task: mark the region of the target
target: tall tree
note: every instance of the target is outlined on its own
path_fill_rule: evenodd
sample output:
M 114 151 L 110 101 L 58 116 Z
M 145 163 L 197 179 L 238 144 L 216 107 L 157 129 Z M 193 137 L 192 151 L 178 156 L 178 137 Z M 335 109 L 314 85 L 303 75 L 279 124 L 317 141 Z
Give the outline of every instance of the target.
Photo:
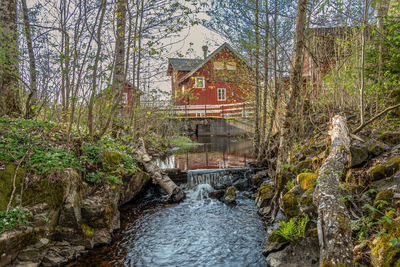
M 0 115 L 20 115 L 21 111 L 18 84 L 18 47 L 17 24 L 17 0 L 0 1 Z
M 367 33 L 367 27 L 369 0 L 364 0 L 364 9 L 363 22 L 362 41 L 362 45 L 361 50 L 362 48 L 361 55 L 361 73 L 360 94 L 360 125 L 364 124 L 364 109 L 365 103 L 364 105 L 365 84 L 365 53 Z
M 255 46 L 255 127 L 253 144 L 254 152 L 255 156 L 258 156 L 259 151 L 260 147 L 260 128 L 259 124 L 260 112 L 260 60 L 260 39 L 259 16 L 259 10 L 260 12 L 259 4 L 259 0 L 256 0 L 255 15 L 255 41 L 256 39 Z
M 30 118 L 36 115 L 34 111 L 38 96 L 37 83 L 37 73 L 35 55 L 33 50 L 33 46 L 31 28 L 29 18 L 27 5 L 26 0 L 22 0 L 22 6 L 24 25 L 27 44 L 29 60 L 30 84 L 30 89 L 29 87 L 30 92 L 27 100 L 25 106 L 26 106 L 25 117 Z

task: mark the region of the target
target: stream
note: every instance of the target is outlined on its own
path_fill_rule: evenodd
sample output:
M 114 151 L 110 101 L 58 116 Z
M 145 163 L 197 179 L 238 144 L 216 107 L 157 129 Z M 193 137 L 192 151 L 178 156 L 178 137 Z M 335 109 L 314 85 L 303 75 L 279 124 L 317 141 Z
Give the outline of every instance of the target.
M 236 206 L 229 206 L 217 200 L 209 198 L 208 194 L 214 190 L 210 184 L 197 184 L 186 190 L 187 198 L 181 204 L 168 204 L 164 202 L 165 196 L 159 193 L 148 191 L 139 201 L 130 203 L 124 206 L 121 211 L 122 222 L 120 231 L 115 234 L 112 244 L 95 249 L 67 266 L 266 266 L 265 259 L 262 254 L 263 246 L 267 236 L 266 229 L 257 213 L 257 209 L 253 200 L 246 197 L 238 191 Z M 219 162 L 208 161 L 209 166 L 221 165 L 221 158 L 215 157 Z M 229 158 L 230 154 L 225 150 L 223 157 Z M 194 160 L 196 152 L 188 153 Z M 220 151 L 211 150 L 210 153 L 221 154 Z M 186 166 L 190 169 L 198 169 L 194 166 Z M 195 160 L 191 162 L 204 162 L 201 160 Z

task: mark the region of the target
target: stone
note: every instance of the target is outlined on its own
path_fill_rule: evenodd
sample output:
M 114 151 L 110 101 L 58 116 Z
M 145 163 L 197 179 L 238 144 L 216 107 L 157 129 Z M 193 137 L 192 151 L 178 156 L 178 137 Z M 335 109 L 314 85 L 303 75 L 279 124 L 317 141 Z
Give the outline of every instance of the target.
M 311 170 L 313 169 L 313 167 L 312 160 L 310 159 L 306 160 L 303 160 L 296 164 L 295 169 L 296 173 L 308 172 L 306 171 Z
M 313 173 L 300 173 L 297 177 L 297 182 L 301 187 L 305 191 L 313 187 L 314 183 L 316 180 L 318 176 L 317 174 Z
M 287 217 L 290 218 L 300 215 L 300 211 L 298 205 L 299 204 L 297 199 L 290 191 L 284 195 L 282 199 L 282 203 L 284 212 Z
M 397 145 L 400 144 L 400 132 L 392 131 L 388 131 L 383 133 L 377 138 L 380 140 L 385 143 L 393 145 Z
M 134 174 L 127 175 L 122 178 L 123 185 L 121 189 L 120 199 L 119 201 L 119 205 L 121 205 L 125 204 L 131 200 L 143 190 L 150 180 L 150 175 L 139 168 Z
M 109 233 L 108 229 L 100 229 L 102 230 L 95 231 L 94 234 L 94 241 L 95 245 L 105 245 L 110 243 L 112 239 L 110 232 Z
M 400 239 L 400 227 L 398 223 L 394 223 L 386 226 L 385 229 L 388 235 L 382 235 L 376 238 L 371 242 L 369 244 L 371 250 L 371 254 L 370 258 L 373 266 L 400 266 L 400 247 L 391 245 L 390 241 L 394 239 Z
M 218 190 L 211 192 L 208 193 L 209 197 L 213 199 L 218 199 L 218 200 L 222 199 L 223 195 L 224 197 L 225 191 L 221 189 L 222 190 Z
M 0 210 L 5 210 L 7 207 L 13 188 L 13 181 L 16 168 L 16 164 L 8 164 L 10 165 L 6 165 L 4 170 L 0 170 Z M 16 178 L 16 183 L 17 187 L 16 192 L 20 192 L 20 185 L 22 180 L 25 175 L 25 172 L 23 168 L 19 168 Z M 14 207 L 16 203 L 14 201 L 13 205 Z
M 388 149 L 387 145 L 379 141 L 370 139 L 367 143 L 367 147 L 368 153 L 373 155 L 374 156 L 378 156 L 380 155 Z
M 269 202 L 269 200 L 273 198 L 274 194 L 274 186 L 270 183 L 266 182 L 262 182 L 264 183 L 258 188 L 256 200 L 255 201 L 257 205 L 259 208 L 263 208 L 267 206 Z
M 224 203 L 229 204 L 235 204 L 236 202 L 236 188 L 234 186 L 230 186 L 230 187 L 226 189 L 225 194 L 223 200 Z
M 268 179 L 268 174 L 267 170 L 263 170 L 265 171 L 256 172 L 258 173 L 254 174 L 251 180 L 252 181 L 252 185 L 256 187 L 262 183 L 265 179 Z
M 351 167 L 359 166 L 360 165 L 366 161 L 368 157 L 368 151 L 367 147 L 359 145 L 360 146 L 352 146 L 350 147 L 351 157 Z
M 375 166 L 368 171 L 368 174 L 371 180 L 374 181 L 380 180 L 393 175 L 400 169 L 400 156 L 395 156 L 391 158 L 386 162 L 386 163 L 378 165 Z
M 102 153 L 102 161 L 103 169 L 107 171 L 114 171 L 120 167 L 121 159 L 122 161 L 122 154 L 118 152 L 110 151 L 106 151 Z
M 247 178 L 241 178 L 243 179 L 239 179 L 235 181 L 232 185 L 236 187 L 238 190 L 243 191 L 249 188 L 249 182 Z
M 281 250 L 273 250 L 267 255 L 266 260 L 267 265 L 271 267 L 302 267 L 304 266 L 315 267 L 319 266 L 319 248 L 318 239 L 312 238 L 302 238 L 298 244 L 294 243 L 290 243 L 289 245 L 281 247 Z

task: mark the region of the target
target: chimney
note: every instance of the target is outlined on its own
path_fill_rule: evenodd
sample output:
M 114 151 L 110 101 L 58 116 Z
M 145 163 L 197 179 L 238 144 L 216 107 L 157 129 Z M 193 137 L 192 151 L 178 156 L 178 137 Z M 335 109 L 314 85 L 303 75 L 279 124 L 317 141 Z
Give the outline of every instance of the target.
M 207 58 L 208 46 L 204 45 L 203 47 L 202 45 L 202 49 L 204 54 L 204 59 L 206 59 Z

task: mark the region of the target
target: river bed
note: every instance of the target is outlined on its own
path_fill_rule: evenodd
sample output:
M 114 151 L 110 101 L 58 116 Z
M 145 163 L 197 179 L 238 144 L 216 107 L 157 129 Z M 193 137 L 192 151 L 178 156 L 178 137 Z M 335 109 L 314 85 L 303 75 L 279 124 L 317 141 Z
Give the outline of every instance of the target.
M 164 202 L 165 195 L 159 195 L 149 192 L 138 201 L 125 205 L 121 211 L 122 222 L 121 229 L 114 236 L 113 241 L 110 245 L 95 249 L 67 266 L 266 266 L 265 259 L 262 254 L 263 246 L 267 236 L 266 229 L 257 213 L 257 209 L 253 200 L 246 197 L 239 191 L 237 198 L 237 203 L 234 207 L 208 197 L 208 193 L 215 190 L 208 184 L 200 184 L 186 190 L 187 198 L 181 204 L 168 204 Z M 202 145 L 207 147 L 207 153 L 218 155 L 211 160 L 204 157 L 201 147 L 186 153 L 187 157 L 203 159 L 188 161 L 187 169 L 210 168 L 221 165 L 221 161 L 231 167 L 245 167 L 241 164 L 231 164 L 235 161 L 225 161 L 231 156 L 246 159 L 250 158 L 248 151 L 244 149 L 248 142 L 233 142 L 243 148 L 236 151 L 228 141 L 229 145 L 212 149 L 211 145 Z M 199 165 L 205 163 L 209 164 L 207 166 Z

